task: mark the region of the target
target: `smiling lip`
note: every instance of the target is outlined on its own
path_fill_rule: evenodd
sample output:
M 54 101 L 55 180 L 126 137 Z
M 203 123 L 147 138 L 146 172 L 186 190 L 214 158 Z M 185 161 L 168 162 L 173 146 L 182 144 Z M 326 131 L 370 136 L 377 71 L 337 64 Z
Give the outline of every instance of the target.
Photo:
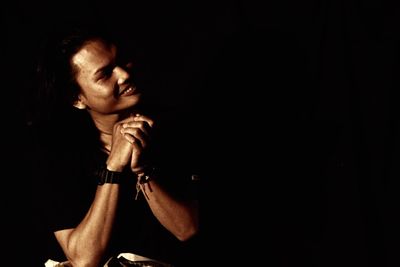
M 131 85 L 127 87 L 124 90 L 123 89 L 119 95 L 122 96 L 129 96 L 135 94 L 136 92 L 137 91 L 135 86 Z

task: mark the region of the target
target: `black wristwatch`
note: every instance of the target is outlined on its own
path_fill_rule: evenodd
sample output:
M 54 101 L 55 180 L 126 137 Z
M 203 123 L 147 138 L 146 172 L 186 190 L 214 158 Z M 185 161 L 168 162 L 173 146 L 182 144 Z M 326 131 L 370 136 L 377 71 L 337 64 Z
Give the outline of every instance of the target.
M 122 173 L 123 172 L 112 171 L 108 170 L 106 165 L 105 165 L 101 167 L 96 171 L 96 175 L 98 178 L 98 185 L 102 185 L 106 183 L 117 184 L 119 184 L 121 179 Z

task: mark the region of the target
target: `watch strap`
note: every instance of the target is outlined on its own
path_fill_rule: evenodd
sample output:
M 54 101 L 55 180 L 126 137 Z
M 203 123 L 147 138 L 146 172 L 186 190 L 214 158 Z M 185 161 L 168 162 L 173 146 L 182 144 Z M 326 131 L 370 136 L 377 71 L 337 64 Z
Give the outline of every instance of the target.
M 97 170 L 96 175 L 98 179 L 98 185 L 102 185 L 106 183 L 117 184 L 119 184 L 121 179 L 122 173 L 123 172 L 112 171 L 108 170 L 106 165 L 104 165 Z

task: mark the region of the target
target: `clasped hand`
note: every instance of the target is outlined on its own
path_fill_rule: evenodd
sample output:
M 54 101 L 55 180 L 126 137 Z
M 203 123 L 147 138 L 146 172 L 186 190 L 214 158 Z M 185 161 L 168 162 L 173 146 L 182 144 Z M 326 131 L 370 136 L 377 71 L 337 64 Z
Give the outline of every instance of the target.
M 113 128 L 112 144 L 110 154 L 107 163 L 108 168 L 114 171 L 121 171 L 129 164 L 132 171 L 136 172 L 142 168 L 142 155 L 144 150 L 148 144 L 150 131 L 154 124 L 153 120 L 146 116 L 142 115 L 136 114 L 116 123 Z

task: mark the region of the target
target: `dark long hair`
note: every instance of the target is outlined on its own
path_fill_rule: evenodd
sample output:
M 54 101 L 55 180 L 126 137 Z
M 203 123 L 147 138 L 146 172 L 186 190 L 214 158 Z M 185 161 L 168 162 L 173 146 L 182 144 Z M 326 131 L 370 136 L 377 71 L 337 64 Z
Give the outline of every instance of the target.
M 114 42 L 114 39 L 104 25 L 88 23 L 61 25 L 50 31 L 41 44 L 37 64 L 37 78 L 36 113 L 36 119 L 43 120 L 51 120 L 56 116 L 65 115 L 65 113 L 70 113 L 74 109 L 72 105 L 81 90 L 75 80 L 75 70 L 71 64 L 71 58 L 89 41 L 96 39 L 101 39 L 109 43 Z
M 36 92 L 33 105 L 32 118 L 32 123 L 39 131 L 39 136 L 41 136 L 41 141 L 48 146 L 59 146 L 59 139 L 64 138 L 70 142 L 78 143 L 93 142 L 97 139 L 98 133 L 95 128 L 94 124 L 86 110 L 79 110 L 72 105 L 80 92 L 80 88 L 76 81 L 76 70 L 71 63 L 72 58 L 88 41 L 100 39 L 108 43 L 117 43 L 116 39 L 104 25 L 92 23 L 69 23 L 64 25 L 58 26 L 51 30 L 44 39 L 40 47 L 37 60 L 36 79 Z

